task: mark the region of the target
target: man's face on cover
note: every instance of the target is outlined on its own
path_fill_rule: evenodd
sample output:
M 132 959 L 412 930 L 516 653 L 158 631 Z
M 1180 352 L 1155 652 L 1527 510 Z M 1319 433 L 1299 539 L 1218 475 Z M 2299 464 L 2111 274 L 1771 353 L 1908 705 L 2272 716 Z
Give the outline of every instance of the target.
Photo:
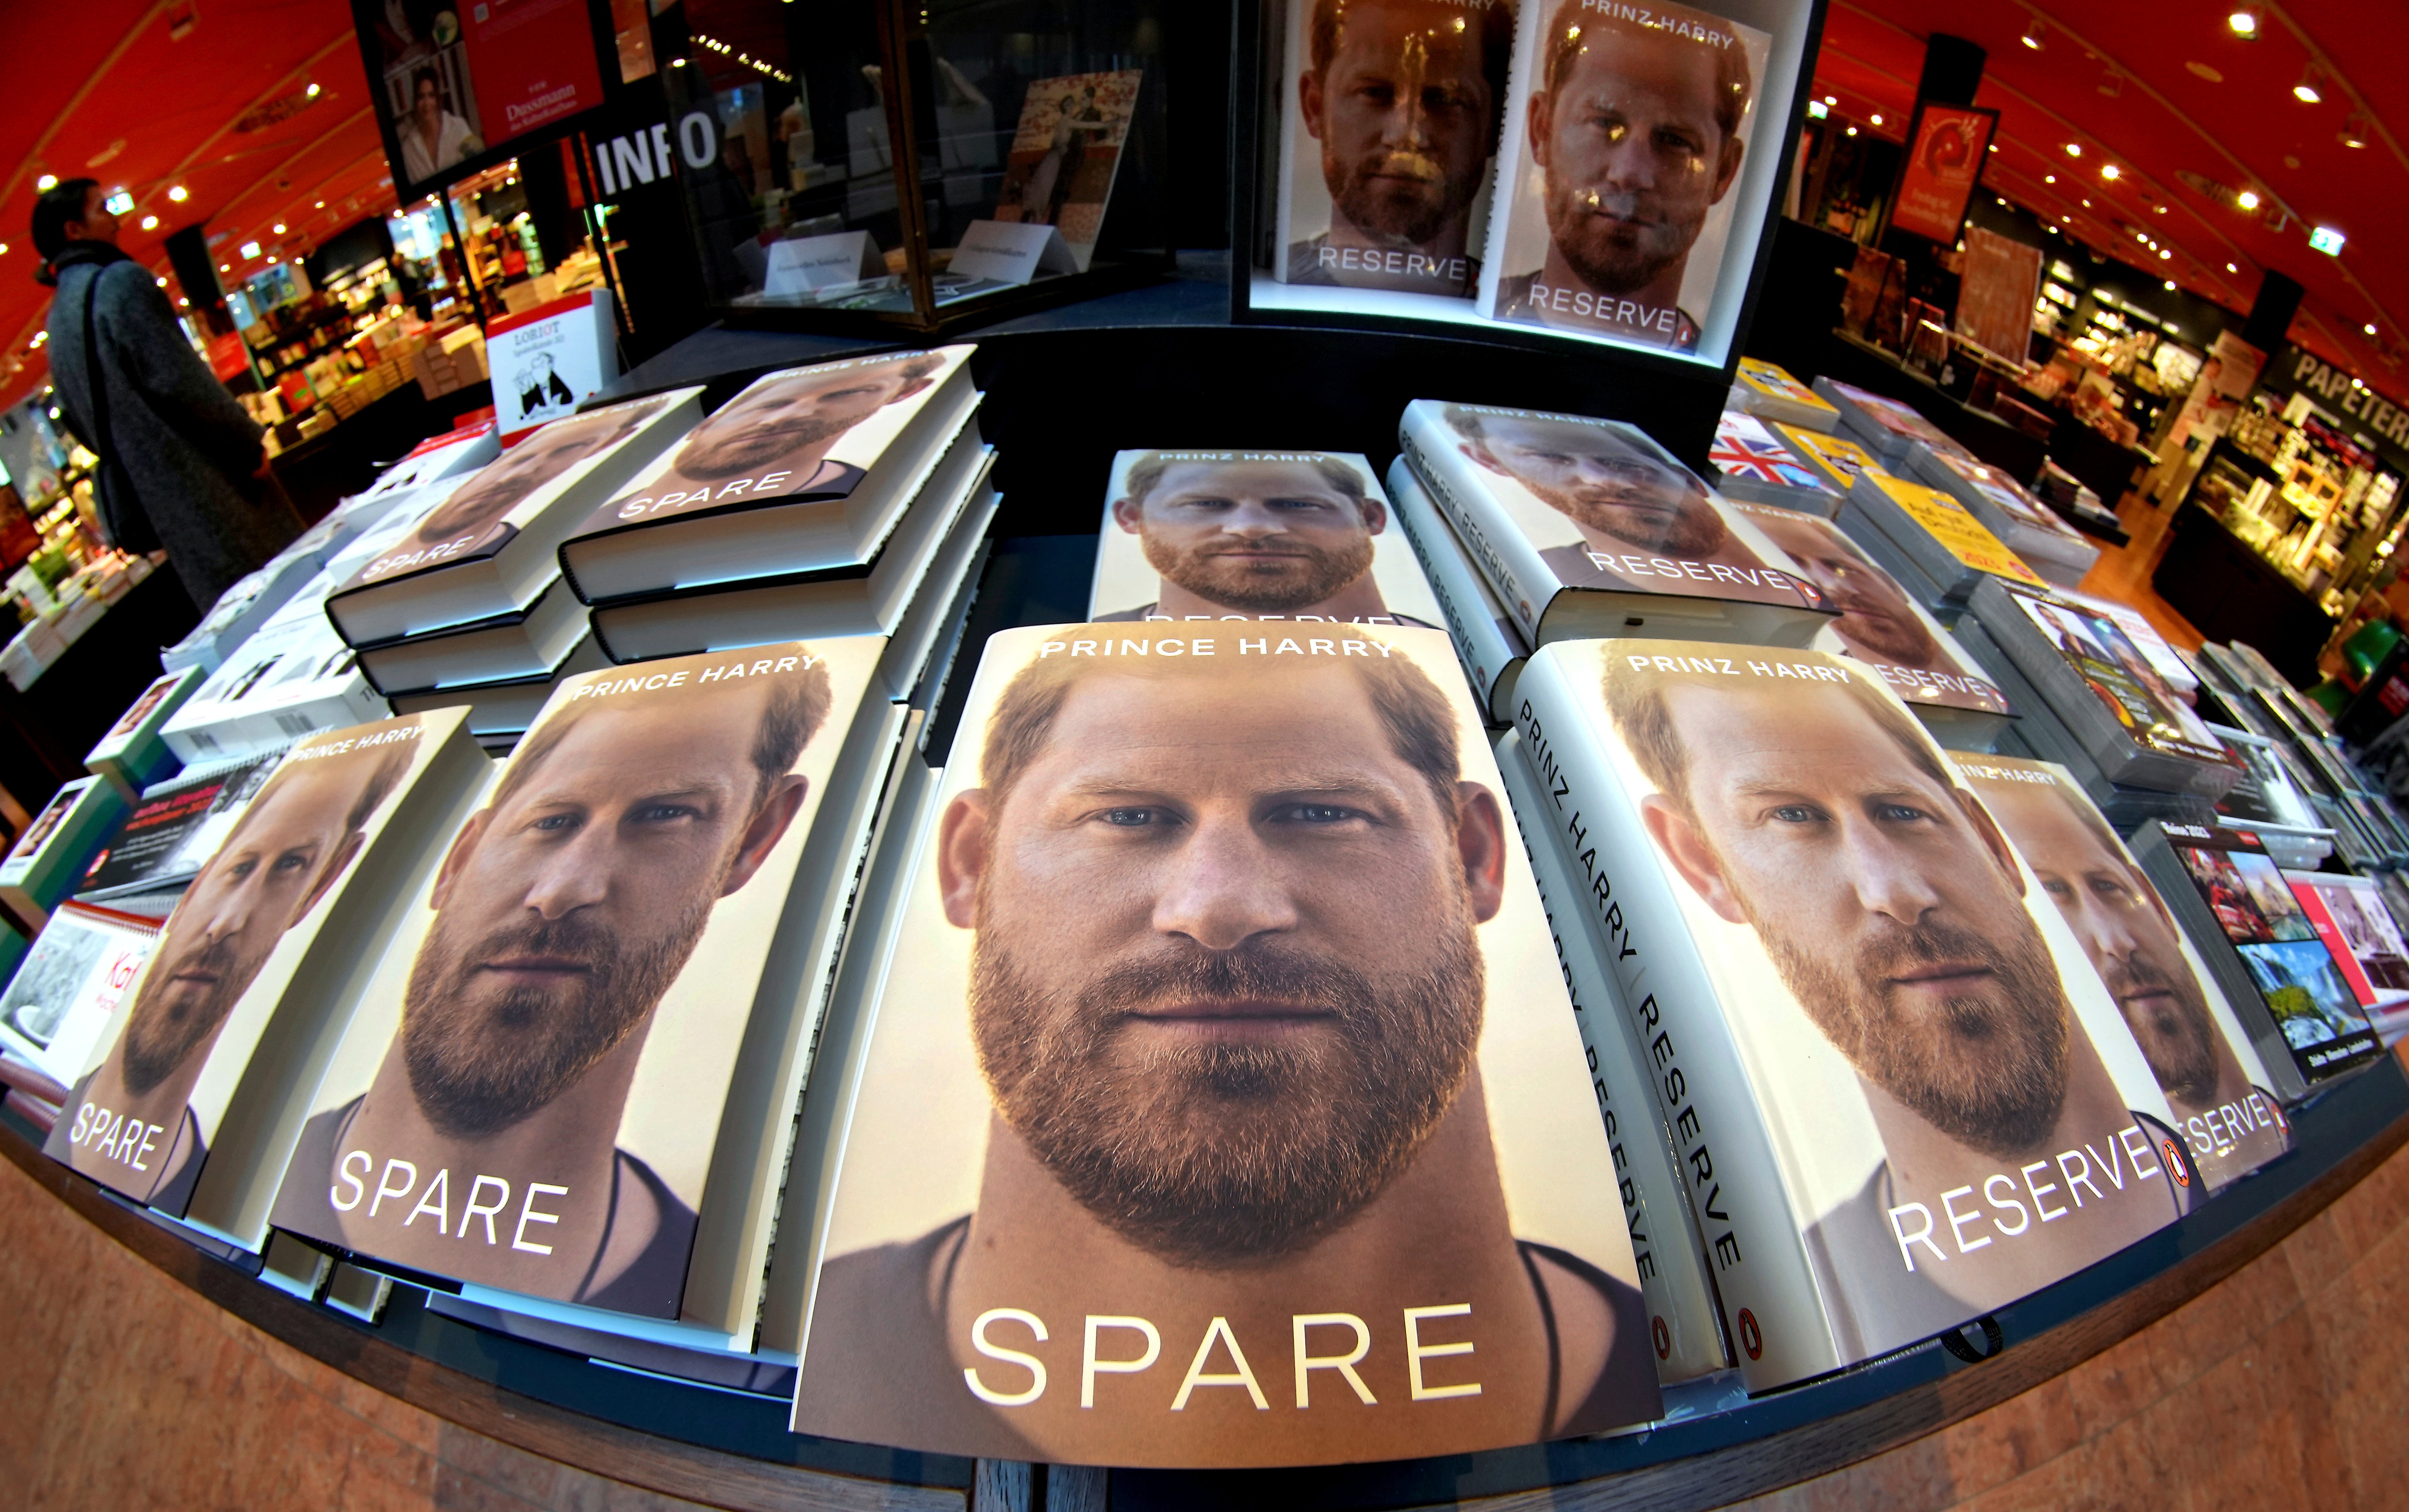
M 973 1029 L 997 1109 L 1077 1201 L 1135 1243 L 1187 1264 L 1235 1266 L 1297 1251 L 1342 1225 L 1410 1162 L 1462 1087 L 1480 1035 L 1485 978 L 1473 927 L 1499 907 L 1503 823 L 1487 790 L 1458 783 L 1462 822 L 1444 812 L 1423 775 L 1397 755 L 1363 684 L 1342 669 L 1275 677 L 1251 669 L 1190 680 L 1093 675 L 1070 689 L 1040 753 L 1000 802 L 982 790 L 958 799 L 944 843 L 947 916 L 977 930 L 971 992 Z
M 1386 525 L 1384 506 L 1342 490 L 1308 463 L 1180 463 L 1167 468 L 1141 500 L 1119 499 L 1114 512 L 1122 528 L 1139 533 L 1147 559 L 1165 579 L 1208 601 L 1248 612 L 1288 612 L 1325 600 L 1362 576 L 1372 566 L 1375 535 Z
M 471 821 L 448 857 L 433 900 L 438 914 L 409 978 L 402 1040 L 412 1088 L 429 1123 L 454 1137 L 481 1137 L 507 1128 L 549 1103 L 625 1039 L 656 1007 L 685 964 L 721 894 L 742 885 L 761 857 L 745 850 L 761 781 L 749 756 L 762 711 L 760 698 L 723 694 L 661 698 L 573 713 L 576 724 L 504 800 Z
M 204 868 L 178 904 L 129 1018 L 122 1054 L 122 1072 L 128 1090 L 139 1096 L 166 1081 L 210 1037 L 256 976 L 281 936 L 355 853 L 359 840 L 347 832 L 344 822 L 374 762 L 324 757 L 296 769 L 252 802 L 231 839 Z
M 1656 31 L 1599 22 L 1573 7 L 1559 12 L 1556 27 L 1585 26 L 1590 31 L 1556 89 L 1533 96 L 1528 121 L 1532 155 L 1545 172 L 1545 209 L 1551 238 L 1565 260 L 1594 292 L 1623 296 L 1643 290 L 1669 273 L 1677 279 L 1710 208 L 1726 194 L 1740 164 L 1741 143 L 1726 137 L 1716 117 L 1716 46 Z
M 2021 904 L 2012 857 L 1982 811 L 1937 781 L 1845 690 L 1788 685 L 1751 691 L 1681 685 L 1666 690 L 1670 715 L 1688 763 L 1690 815 L 1666 794 L 1649 799 L 1649 827 L 1694 886 L 1726 919 L 1752 924 L 1797 1001 L 1862 1075 L 1953 1140 L 1997 1157 L 2030 1148 L 2053 1129 L 2064 1098 L 2069 1060 L 2069 1007 L 2046 945 Z
M 1804 515 L 1754 515 L 1760 528 L 1795 561 L 1799 569 L 1840 615 L 1833 626 L 1849 647 L 1884 661 L 1911 668 L 1928 668 L 1940 660 L 1939 646 L 1894 580 L 1869 563 L 1828 525 Z
M 422 524 L 417 538 L 431 544 L 486 529 L 537 490 L 593 453 L 626 434 L 617 417 L 599 416 L 557 422 L 544 427 L 476 474 Z
M 1349 224 L 1378 241 L 1403 248 L 1428 245 L 1466 213 L 1480 186 L 1482 167 L 1493 151 L 1493 94 L 1482 69 L 1482 30 L 1462 7 L 1421 0 L 1355 0 L 1341 10 L 1337 45 L 1327 70 L 1300 78 L 1300 101 L 1306 129 L 1320 141 L 1322 172 L 1334 207 Z
M 1706 495 L 1688 477 L 1600 427 L 1510 417 L 1483 416 L 1482 438 L 1466 448 L 1477 462 L 1516 481 L 1539 499 L 1584 526 L 1640 549 L 1694 557 L 1709 555 L 1726 540 L 1729 529 Z
M 830 441 L 902 395 L 912 382 L 903 375 L 904 364 L 897 363 L 824 374 L 799 376 L 745 392 L 695 427 L 679 452 L 676 471 L 692 479 L 725 479 L 764 470 L 792 452 Z
M 2213 1101 L 2218 1075 L 2212 1018 L 2200 986 L 2183 956 L 2174 923 L 2141 878 L 2074 812 L 2070 800 L 2051 786 L 1997 786 L 1990 800 L 2008 832 L 2065 918 L 2115 1001 L 2163 1090 L 2194 1105 Z

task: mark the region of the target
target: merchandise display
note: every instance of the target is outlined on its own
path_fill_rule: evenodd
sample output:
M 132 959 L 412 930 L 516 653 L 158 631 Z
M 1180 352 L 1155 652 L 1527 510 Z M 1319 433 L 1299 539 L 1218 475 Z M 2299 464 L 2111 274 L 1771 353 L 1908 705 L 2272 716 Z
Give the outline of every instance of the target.
M 1385 482 L 1397 521 L 1413 547 L 1471 684 L 1476 698 L 1498 727 L 1511 724 L 1514 684 L 1530 651 L 1521 630 L 1507 614 L 1461 539 L 1450 526 L 1404 456 L 1392 462 Z
M 125 713 L 84 758 L 88 770 L 109 780 L 129 801 L 153 783 L 172 774 L 182 762 L 162 735 L 163 727 L 204 681 L 206 675 L 199 668 L 187 668 L 161 675 Z
M 1726 408 L 1751 413 L 1770 424 L 1779 423 L 1825 434 L 1837 430 L 1840 420 L 1839 408 L 1777 364 L 1743 354 L 1738 361 Z
M 1708 454 L 1717 489 L 1729 499 L 1744 499 L 1830 517 L 1839 507 L 1839 493 L 1826 486 L 1819 471 L 1804 464 L 1756 416 L 1738 410 L 1726 410 L 1718 419 L 1715 445 Z
M 95 774 L 64 785 L 44 806 L 0 861 L 0 902 L 22 927 L 38 928 L 48 912 L 74 891 L 127 808 L 118 786 Z
M 156 943 L 160 927 L 152 920 L 70 900 L 57 910 L 0 992 L 0 1052 L 24 1062 L 65 1087 L 79 1075 L 126 989 L 138 975 Z
M 1945 493 L 1884 473 L 1868 470 L 1860 473 L 1845 497 L 1839 518 L 1843 529 L 1863 547 L 1903 564 L 1892 569 L 1935 611 L 1965 605 L 1979 585 L 1994 577 L 2037 588 L 2046 583 L 1957 500 Z

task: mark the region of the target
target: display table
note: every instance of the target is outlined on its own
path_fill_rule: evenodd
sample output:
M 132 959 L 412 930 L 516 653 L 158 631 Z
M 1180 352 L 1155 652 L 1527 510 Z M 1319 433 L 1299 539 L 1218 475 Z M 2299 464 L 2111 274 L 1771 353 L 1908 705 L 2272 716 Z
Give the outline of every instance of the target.
M 2258 648 L 2275 668 L 2297 686 L 2305 687 L 2318 679 L 2317 657 L 2333 630 L 2333 623 L 2312 596 L 2301 590 L 2203 507 L 2180 506 L 2169 532 L 2169 543 L 2151 582 L 2155 591 L 2211 641 L 2245 641 Z
M 33 812 L 61 785 L 84 775 L 83 757 L 162 670 L 159 649 L 176 643 L 198 623 L 198 615 L 172 565 L 155 569 L 117 601 L 22 693 L 0 679 L 0 785 Z

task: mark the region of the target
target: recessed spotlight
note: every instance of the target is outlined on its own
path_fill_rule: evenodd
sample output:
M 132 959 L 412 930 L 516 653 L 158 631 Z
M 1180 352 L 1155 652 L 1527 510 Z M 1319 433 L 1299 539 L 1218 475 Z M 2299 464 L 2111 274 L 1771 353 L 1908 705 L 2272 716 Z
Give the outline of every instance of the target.
M 2246 9 L 2236 9 L 2229 15 L 2228 22 L 2230 32 L 2239 37 L 2254 39 L 2259 35 L 2259 22 L 2256 13 Z
M 1883 122 L 1883 117 L 1879 113 L 1874 113 L 1869 116 L 1869 123 L 1879 128 Z
M 2245 210 L 2256 210 L 2261 202 L 2260 197 L 2256 191 L 2244 189 L 2237 194 L 2237 204 Z
M 2121 168 L 2113 163 L 2103 163 L 2100 168 L 2100 174 L 2104 180 L 2113 181 L 2121 178 Z
M 308 86 L 305 93 L 307 97 L 314 99 L 322 93 L 322 86 L 313 80 Z
M 1854 137 L 1858 135 L 1858 128 L 1854 125 L 1849 125 L 1846 129 L 1845 134 L 1847 137 Z
M 2175 281 L 2170 279 L 2163 281 L 2163 286 L 2166 291 L 2171 292 L 2174 291 L 2177 287 Z
M 154 229 L 158 223 L 158 217 L 154 215 L 145 215 L 140 222 L 140 229 L 147 231 Z
M 322 209 L 325 208 L 325 202 L 322 200 L 314 203 L 314 209 Z
M 2044 184 L 2054 184 L 2057 181 L 2055 174 L 2045 174 L 2044 179 Z
M 2158 251 L 2158 255 L 2161 260 L 2171 260 L 2171 251 L 2161 247 Z
M 59 180 L 55 175 L 45 173 L 38 178 L 36 181 L 37 191 L 46 192 L 54 187 Z
M 1828 107 L 1836 107 L 1838 103 L 1837 96 L 1828 94 L 1824 97 L 1824 103 Z
M 2227 271 L 2230 274 L 2239 274 L 2238 265 L 2229 261 L 2226 266 Z
M 2365 334 L 2372 337 L 2377 334 L 2377 326 L 2373 323 L 2368 323 L 2363 327 Z
M 2162 215 L 2168 213 L 2168 207 L 2162 203 L 2153 206 L 2154 213 Z
M 272 230 L 272 234 L 281 235 L 284 234 L 286 228 L 283 223 L 278 223 L 273 225 Z
M 2079 158 L 2083 155 L 2083 149 L 2080 143 L 2070 142 L 2065 145 L 2065 153 L 2070 157 Z
M 2081 198 L 2081 204 L 2083 208 L 2088 209 L 2092 207 L 2092 202 L 2086 197 Z
M 177 184 L 170 187 L 167 192 L 168 198 L 172 201 L 180 203 L 187 199 L 189 194 L 188 189 L 183 184 Z

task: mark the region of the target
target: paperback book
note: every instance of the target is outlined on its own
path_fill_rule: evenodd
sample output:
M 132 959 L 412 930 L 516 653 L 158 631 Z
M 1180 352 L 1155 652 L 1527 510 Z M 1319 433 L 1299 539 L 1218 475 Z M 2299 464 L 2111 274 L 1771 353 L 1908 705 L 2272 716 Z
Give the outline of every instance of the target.
M 580 599 L 589 604 L 795 573 L 865 571 L 964 428 L 974 452 L 977 395 L 969 367 L 972 346 L 954 345 L 925 352 L 892 353 L 781 370 L 757 380 L 576 524 L 559 553 L 562 572 Z
M 1825 487 L 1844 497 L 1853 489 L 1857 478 L 1866 471 L 1886 472 L 1877 456 L 1845 435 L 1773 421 L 1767 428 L 1789 448 L 1795 459 L 1813 472 Z
M 1778 549 L 1653 441 L 1632 426 L 1580 416 L 1416 399 L 1400 421 L 1401 452 L 1462 539 L 1527 641 L 1535 646 L 1555 640 L 1679 633 L 1689 639 L 1804 645 L 1832 615 Z
M 1868 667 L 1810 651 L 1620 641 L 1543 646 L 1523 672 L 1516 728 L 1545 800 L 1536 821 L 1551 831 L 1580 885 L 1678 1142 L 1742 1379 L 1753 1392 L 1803 1380 L 1916 1343 L 2012 1303 L 2166 1226 L 2203 1198 L 2164 1093 L 2071 930 L 1955 767 Z
M 1889 474 L 1863 471 L 1847 495 L 1839 519 L 1861 540 L 1868 530 L 1879 534 L 1940 597 L 1927 600 L 1935 607 L 1964 605 L 1979 584 L 1994 577 L 2038 589 L 2048 584 L 1952 496 Z
M 1767 504 L 1829 517 L 1839 511 L 1840 497 L 1816 470 L 1800 462 L 1755 414 L 1728 408 L 1718 418 L 1715 439 L 1708 457 L 1718 491 L 1726 498 Z
M 349 1004 L 339 985 L 374 942 L 390 890 L 416 865 L 431 824 L 476 785 L 486 764 L 454 714 L 369 723 L 296 744 L 262 786 L 168 916 L 157 948 L 78 1073 L 66 1108 L 44 1152 L 108 1188 L 255 1252 L 265 1243 L 264 1206 L 296 1135 L 311 1062 L 320 1064 Z
M 65 1087 L 79 1075 L 126 988 L 137 978 L 158 939 L 159 924 L 154 920 L 69 900 L 59 907 L 0 993 L 0 1047 Z
M 2007 547 L 2051 583 L 2070 588 L 2081 581 L 2099 556 L 2099 548 L 2004 472 L 1958 451 L 1940 451 L 1920 443 L 1906 454 L 1905 464 L 1918 480 L 1955 498 Z
M 2257 1047 L 2138 861 L 2064 768 L 2013 757 L 1957 756 L 1955 765 L 2055 903 L 2119 1010 L 2168 1102 L 2195 1167 L 2213 1193 L 2290 1150 L 2293 1137 Z
M 2361 1009 L 2390 1010 L 2409 1001 L 2409 948 L 2384 900 L 2380 885 L 2373 879 L 2339 873 L 2286 871 L 2284 874 L 2295 897 L 2344 975 Z
M 2385 1052 L 2341 967 L 2262 844 L 2248 829 L 2150 822 L 2131 837 L 2132 851 L 2185 928 L 2256 1044 L 2276 1090 L 2287 1103 L 2298 1102 L 2319 1084 L 2378 1060 Z
M 1818 377 L 1813 385 L 1814 392 L 1836 407 L 1841 428 L 1888 464 L 1905 467 L 1914 448 L 1920 445 L 1940 454 L 1965 455 L 1966 449 L 1909 406 L 1827 377 Z
M 700 415 L 700 388 L 684 388 L 597 409 L 545 425 L 457 485 L 409 535 L 366 563 L 326 600 L 326 613 L 348 644 L 367 646 L 492 617 L 525 612 L 559 573 L 558 547 L 602 500 L 610 498 L 662 450 L 688 431 Z
M 567 681 L 506 763 L 428 844 L 426 873 L 398 896 L 393 943 L 363 969 L 354 1012 L 324 1075 L 301 1098 L 306 1118 L 270 1215 L 274 1225 L 383 1267 L 456 1279 L 470 1301 L 741 1351 L 750 1349 L 777 1189 L 831 958 L 900 716 L 869 692 L 882 641 L 858 637 L 610 669 Z
M 86 756 L 86 769 L 109 780 L 128 800 L 180 768 L 181 761 L 161 733 L 166 724 L 202 684 L 208 675 L 196 667 L 164 673 L 145 690 Z
M 1529 653 L 1529 646 L 1418 477 L 1402 455 L 1391 463 L 1386 484 L 1398 522 L 1422 567 L 1478 702 L 1496 726 L 1511 724 L 1513 685 Z
M 1745 410 L 1767 421 L 1828 434 L 1839 427 L 1838 408 L 1779 365 L 1757 358 L 1739 357 L 1725 408 Z
M 84 901 L 101 902 L 139 894 L 180 889 L 219 849 L 244 808 L 283 757 L 283 749 L 190 767 L 145 792 L 91 862 L 76 889 Z
M 814 1257 L 793 1423 L 796 1431 L 952 1454 L 1179 1468 L 1323 1463 L 1466 1452 L 1648 1422 L 1661 1414 L 1649 1318 L 1581 1043 L 1481 725 L 1443 634 L 1406 626 L 1098 623 L 1007 629 L 988 640 L 942 781 L 939 823 L 912 882 L 902 949 L 880 985 L 868 1045 L 839 1102 L 842 1158 Z
M 127 810 L 118 787 L 96 774 L 64 785 L 37 814 L 0 861 L 0 903 L 16 915 L 28 934 L 38 930 L 50 911 L 73 892 Z
M 1323 624 L 1386 624 L 1439 629 L 1442 612 L 1411 547 L 1391 526 L 1391 505 L 1367 459 L 1356 453 L 1130 450 L 1117 454 L 1111 471 L 1087 615 L 1096 623 L 1278 620 Z

